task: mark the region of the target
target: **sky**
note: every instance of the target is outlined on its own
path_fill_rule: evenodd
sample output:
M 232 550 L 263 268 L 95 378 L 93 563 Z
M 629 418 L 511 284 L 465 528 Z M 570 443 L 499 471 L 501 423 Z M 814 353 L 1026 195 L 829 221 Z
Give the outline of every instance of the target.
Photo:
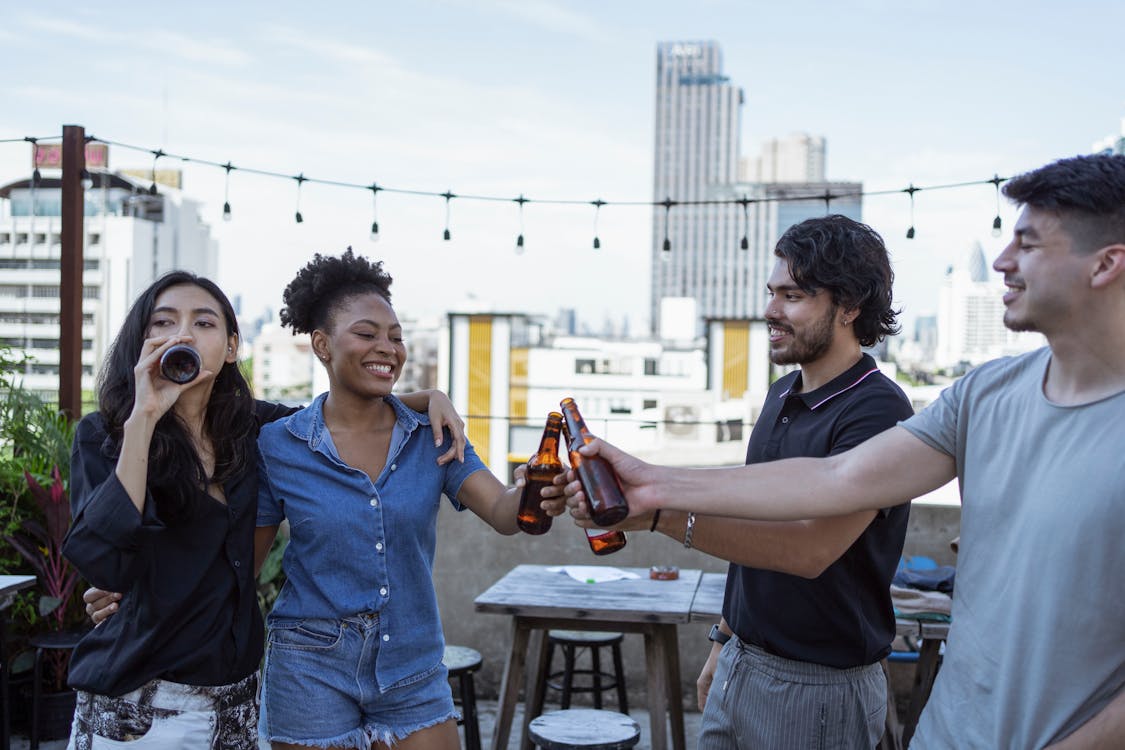
M 1062 157 L 1088 152 L 1096 140 L 1121 132 L 1125 90 L 1118 59 L 1125 4 L 1098 0 L 1071 3 L 862 0 L 855 2 L 724 0 L 626 2 L 618 0 L 416 0 L 412 2 L 196 2 L 151 4 L 0 1 L 0 43 L 6 70 L 0 77 L 0 139 L 58 135 L 63 124 L 83 125 L 87 135 L 182 156 L 291 175 L 433 193 L 558 200 L 652 201 L 656 43 L 715 40 L 723 49 L 725 74 L 745 92 L 740 150 L 754 156 L 765 140 L 801 131 L 827 138 L 827 178 L 862 181 L 869 192 L 1007 177 Z M 637 333 L 647 328 L 652 207 L 607 205 L 597 218 L 601 249 L 593 250 L 594 210 L 588 205 L 527 204 L 523 210 L 524 253 L 514 252 L 521 217 L 516 202 L 455 199 L 449 205 L 450 242 L 441 240 L 446 216 L 443 198 L 381 192 L 374 207 L 371 191 L 305 183 L 300 194 L 301 224 L 296 224 L 297 182 L 233 171 L 228 188 L 233 220 L 221 221 L 225 170 L 163 158 L 158 166 L 183 168 L 185 194 L 199 200 L 221 250 L 217 281 L 250 317 L 280 305 L 282 288 L 314 253 L 337 254 L 347 246 L 385 263 L 400 318 L 482 309 L 549 314 L 568 306 L 597 331 L 606 319 Z M 1002 199 L 1003 236 L 990 235 L 997 206 L 994 187 L 985 185 L 915 194 L 915 240 L 904 239 L 911 215 L 905 194 L 866 197 L 863 218 L 883 235 L 892 253 L 904 323 L 935 311 L 941 276 L 980 242 L 990 261 L 1006 242 L 1016 211 Z M 0 183 L 27 177 L 30 146 L 0 143 Z M 110 147 L 110 168 L 151 168 L 153 158 L 143 151 Z M 380 222 L 380 241 L 368 238 L 373 216 Z

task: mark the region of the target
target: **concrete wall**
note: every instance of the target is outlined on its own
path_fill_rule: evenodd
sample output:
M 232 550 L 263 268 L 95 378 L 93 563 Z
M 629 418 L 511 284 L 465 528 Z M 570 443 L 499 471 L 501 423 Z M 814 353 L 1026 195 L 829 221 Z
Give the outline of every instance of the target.
M 482 653 L 483 666 L 476 679 L 478 695 L 495 699 L 511 639 L 511 618 L 474 612 L 473 599 L 517 564 L 601 564 L 625 567 L 646 567 L 656 564 L 701 569 L 706 572 L 726 572 L 726 562 L 686 548 L 665 535 L 642 532 L 629 533 L 626 549 L 605 558 L 594 557 L 589 551 L 583 532 L 566 517 L 557 520 L 549 533 L 538 538 L 522 534 L 506 538 L 497 534 L 469 512 L 457 513 L 446 502 L 439 517 L 438 547 L 434 575 L 447 643 L 472 647 Z M 959 534 L 960 506 L 944 504 L 915 504 L 912 509 L 904 555 L 927 555 L 943 565 L 954 561 L 948 542 Z M 695 679 L 711 648 L 706 638 L 711 624 L 693 623 L 678 627 L 684 708 L 696 710 Z M 643 706 L 645 679 L 642 635 L 626 635 L 623 652 L 630 703 Z

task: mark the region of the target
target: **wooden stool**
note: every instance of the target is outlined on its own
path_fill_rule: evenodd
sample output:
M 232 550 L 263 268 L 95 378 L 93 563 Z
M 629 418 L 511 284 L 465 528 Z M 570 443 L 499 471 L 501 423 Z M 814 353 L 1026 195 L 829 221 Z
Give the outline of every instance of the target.
M 601 692 L 616 689 L 619 712 L 628 715 L 628 706 L 620 646 L 624 635 L 620 633 L 586 631 L 548 630 L 546 661 L 548 676 L 543 685 L 543 693 L 548 686 L 562 692 L 561 709 L 570 709 L 572 693 L 592 692 L 595 709 L 603 709 Z M 576 669 L 576 651 L 580 648 L 589 648 L 591 656 L 591 669 Z M 614 669 L 613 675 L 601 670 L 600 648 L 610 647 Z M 555 646 L 562 648 L 564 660 L 563 671 L 550 672 Z M 577 675 L 589 675 L 590 685 L 575 686 L 573 678 Z
M 621 713 L 591 709 L 569 709 L 545 713 L 531 721 L 528 730 L 530 740 L 544 750 L 625 750 L 638 744 L 640 737 L 640 727 L 633 719 Z
M 462 718 L 457 723 L 463 726 L 466 750 L 481 750 L 479 723 L 475 699 L 475 688 L 473 674 L 483 665 L 480 653 L 468 647 L 446 645 L 444 652 L 442 662 L 449 672 L 449 677 L 458 679 L 460 698 L 454 702 L 461 706 Z
M 29 750 L 38 750 L 39 745 L 40 714 L 42 706 L 42 663 L 44 652 L 54 650 L 72 650 L 84 634 L 63 631 L 33 636 L 28 641 L 29 645 L 35 649 L 32 691 L 32 700 L 29 735 Z

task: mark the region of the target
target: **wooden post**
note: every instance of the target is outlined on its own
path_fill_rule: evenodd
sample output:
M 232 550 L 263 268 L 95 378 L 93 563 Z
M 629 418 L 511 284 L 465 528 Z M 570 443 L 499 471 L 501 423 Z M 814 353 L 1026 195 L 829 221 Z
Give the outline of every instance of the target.
M 64 125 L 62 148 L 60 316 L 59 357 L 59 409 L 73 421 L 81 417 L 82 331 L 84 216 L 84 192 L 82 184 L 82 175 L 85 169 L 85 135 L 83 126 Z

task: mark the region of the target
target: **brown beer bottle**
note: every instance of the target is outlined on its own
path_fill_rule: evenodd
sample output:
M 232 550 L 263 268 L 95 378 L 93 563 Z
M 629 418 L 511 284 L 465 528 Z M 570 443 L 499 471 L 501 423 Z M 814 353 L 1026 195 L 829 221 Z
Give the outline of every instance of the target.
M 624 532 L 594 528 L 585 529 L 587 540 L 593 554 L 598 555 L 607 555 L 622 549 L 626 544 L 626 536 Z
M 550 412 L 546 424 L 537 453 L 530 458 L 527 465 L 526 482 L 522 491 L 516 525 L 526 534 L 537 535 L 546 533 L 551 528 L 552 518 L 541 507 L 542 497 L 540 493 L 543 488 L 551 485 L 553 478 L 564 471 L 558 451 L 559 437 L 563 418 L 560 412 Z
M 569 461 L 579 480 L 586 498 L 591 518 L 599 527 L 607 527 L 618 523 L 628 517 L 629 507 L 610 463 L 600 456 L 587 457 L 580 454 L 578 449 L 594 439 L 572 398 L 564 398 L 560 403 L 566 420 Z
M 593 555 L 608 555 L 621 549 L 626 545 L 627 539 L 625 532 L 593 528 L 587 528 L 583 530 Z M 566 422 L 563 422 L 562 429 L 566 445 L 571 444 L 571 437 Z

